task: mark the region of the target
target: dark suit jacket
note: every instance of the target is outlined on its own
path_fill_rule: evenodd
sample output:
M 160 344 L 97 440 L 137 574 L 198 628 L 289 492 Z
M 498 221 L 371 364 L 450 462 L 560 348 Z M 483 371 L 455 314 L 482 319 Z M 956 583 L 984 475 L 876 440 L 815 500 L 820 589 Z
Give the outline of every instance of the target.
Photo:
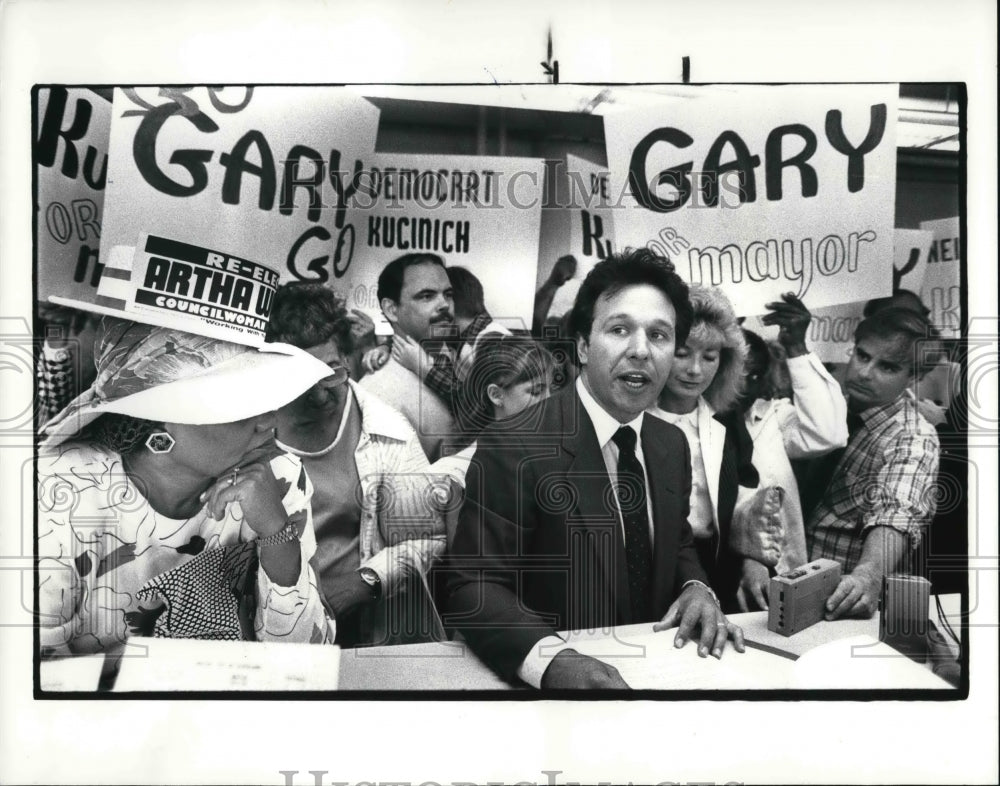
M 503 677 L 512 681 L 520 664 L 537 641 L 558 630 L 602 628 L 639 621 L 631 618 L 623 536 L 613 492 L 592 422 L 572 388 L 526 411 L 511 422 L 493 425 L 482 434 L 467 477 L 466 500 L 461 511 L 448 565 L 445 624 L 461 632 L 474 651 Z M 685 582 L 693 579 L 708 582 L 695 551 L 687 517 L 691 484 L 690 454 L 685 437 L 679 429 L 648 415 L 643 422 L 641 437 L 654 518 L 653 595 L 649 621 L 661 619 Z
M 741 576 L 742 556 L 728 549 L 731 526 L 740 486 L 758 488 L 759 476 L 753 464 L 753 444 L 741 412 L 733 410 L 724 414 L 717 414 L 712 417 L 725 427 L 725 437 L 720 468 L 716 514 L 719 529 L 714 537 L 698 544 L 699 555 L 703 566 L 718 597 L 723 610 L 727 614 L 739 611 L 736 600 L 736 594 Z

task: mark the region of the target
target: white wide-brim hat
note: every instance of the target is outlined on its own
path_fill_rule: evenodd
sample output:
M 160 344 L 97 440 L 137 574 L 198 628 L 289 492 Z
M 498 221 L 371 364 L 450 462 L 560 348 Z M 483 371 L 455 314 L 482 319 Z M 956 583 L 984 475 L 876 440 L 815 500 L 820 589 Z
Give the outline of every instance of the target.
M 95 359 L 98 373 L 95 383 L 42 428 L 43 447 L 55 446 L 77 434 L 102 414 L 115 413 L 158 422 L 198 425 L 234 422 L 280 409 L 332 373 L 329 366 L 300 349 L 287 344 L 274 343 L 255 348 L 171 329 L 105 317 L 95 343 Z

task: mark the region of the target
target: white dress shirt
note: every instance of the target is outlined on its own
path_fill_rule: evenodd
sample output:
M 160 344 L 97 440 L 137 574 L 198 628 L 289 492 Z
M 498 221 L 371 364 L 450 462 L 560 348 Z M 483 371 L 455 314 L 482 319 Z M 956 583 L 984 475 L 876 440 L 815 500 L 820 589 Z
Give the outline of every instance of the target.
M 702 450 L 702 442 L 699 430 L 699 412 L 697 408 L 686 414 L 677 414 L 655 407 L 650 413 L 680 428 L 687 439 L 691 455 L 692 471 L 692 488 L 690 498 L 689 522 L 696 539 L 708 539 L 716 533 L 715 512 L 709 488 L 709 483 Z
M 642 467 L 645 478 L 647 507 L 651 545 L 654 537 L 653 518 L 648 476 L 640 438 L 644 412 L 628 423 L 621 423 L 607 412 L 593 397 L 583 384 L 582 377 L 576 379 L 576 390 L 581 402 L 593 425 L 609 476 L 614 482 L 617 478 L 617 471 L 619 450 L 612 438 L 621 426 L 629 426 L 637 433 L 636 456 Z M 571 649 L 572 645 L 555 636 L 547 636 L 536 643 L 517 670 L 518 677 L 532 687 L 540 688 L 542 678 L 546 669 L 557 654 L 566 649 Z M 621 523 L 621 510 L 618 506 L 619 519 Z M 621 530 L 624 542 L 624 523 Z

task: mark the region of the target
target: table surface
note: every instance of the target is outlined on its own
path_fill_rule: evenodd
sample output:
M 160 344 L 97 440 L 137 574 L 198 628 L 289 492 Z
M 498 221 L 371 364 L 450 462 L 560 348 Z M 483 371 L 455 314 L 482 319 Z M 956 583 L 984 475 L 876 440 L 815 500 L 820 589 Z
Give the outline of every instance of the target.
M 339 689 L 362 691 L 430 690 L 524 690 L 524 685 L 512 685 L 501 679 L 477 658 L 468 646 L 460 642 L 442 642 L 386 647 L 376 647 L 343 650 L 341 654 Z M 784 636 L 767 630 L 767 611 L 730 615 L 731 620 L 742 627 L 747 641 L 780 651 L 788 656 L 797 657 L 831 642 L 863 636 L 878 639 L 879 616 L 864 620 L 821 621 L 792 636 Z M 573 634 L 584 639 L 616 638 L 621 639 L 648 635 L 652 628 L 650 623 L 617 627 L 612 631 Z M 944 612 L 951 618 L 958 617 L 959 595 L 942 597 Z M 930 618 L 937 623 L 936 607 L 932 601 Z M 722 657 L 740 657 L 731 651 Z M 663 636 L 672 637 L 672 632 L 662 632 Z
M 706 672 L 714 658 L 698 665 L 691 641 L 676 655 L 670 652 L 674 634 L 668 631 L 653 635 L 651 623 L 623 626 L 612 630 L 569 633 L 583 650 L 590 644 L 593 655 L 604 649 L 602 641 L 611 643 L 606 652 L 622 654 L 621 642 L 626 642 L 625 650 L 635 651 L 636 646 L 652 647 L 649 657 L 662 659 L 648 662 L 656 667 L 657 688 L 661 674 L 671 675 L 663 688 L 688 689 L 680 671 L 702 680 L 699 687 L 714 690 L 725 679 L 739 691 L 774 687 L 774 679 L 768 680 L 768 673 L 787 668 L 792 659 L 810 656 L 794 662 L 796 667 L 822 653 L 826 659 L 802 670 L 805 681 L 794 684 L 790 688 L 843 687 L 825 684 L 829 673 L 849 672 L 860 689 L 881 688 L 948 687 L 947 683 L 937 684 L 929 667 L 921 666 L 890 649 L 876 650 L 879 619 L 822 621 L 788 638 L 767 630 L 767 612 L 753 612 L 729 617 L 743 628 L 745 637 L 755 651 L 750 658 L 727 650 L 717 671 Z M 340 652 L 338 690 L 372 692 L 411 691 L 496 691 L 527 690 L 523 684 L 510 685 L 485 666 L 463 642 L 444 642 L 396 646 L 347 649 Z M 42 688 L 48 691 L 95 691 L 104 657 L 91 656 L 41 662 Z M 198 642 L 199 660 L 220 660 L 220 673 L 229 674 L 224 665 L 226 658 L 245 657 L 242 650 L 236 655 L 226 653 L 217 642 Z M 317 654 L 311 645 L 279 644 L 279 655 L 271 664 L 296 663 L 304 656 Z M 943 611 L 957 630 L 960 617 L 960 595 L 941 596 Z M 189 654 L 160 664 L 182 669 Z M 940 627 L 935 602 L 930 603 L 930 619 Z M 826 653 L 833 645 L 838 651 Z M 219 689 L 232 688 L 228 683 Z

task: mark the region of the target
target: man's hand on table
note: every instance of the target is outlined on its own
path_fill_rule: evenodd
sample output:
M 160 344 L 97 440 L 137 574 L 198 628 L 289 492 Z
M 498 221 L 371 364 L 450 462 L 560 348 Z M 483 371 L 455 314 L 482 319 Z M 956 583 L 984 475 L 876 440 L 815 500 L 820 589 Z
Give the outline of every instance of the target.
M 581 654 L 571 649 L 564 649 L 556 654 L 543 674 L 540 687 L 544 690 L 575 689 L 630 689 L 616 668 L 592 657 Z
M 680 649 L 693 635 L 696 628 L 700 628 L 698 655 L 705 658 L 710 652 L 715 658 L 721 658 L 727 639 L 732 638 L 735 650 L 740 653 L 745 652 L 743 632 L 740 627 L 728 621 L 710 592 L 702 584 L 690 584 L 670 607 L 662 620 L 653 626 L 654 631 L 662 631 L 678 626 L 674 644 Z
M 881 591 L 882 578 L 878 572 L 859 563 L 853 572 L 842 577 L 838 585 L 827 601 L 825 619 L 832 620 L 848 617 L 859 618 L 871 618 L 877 609 Z

